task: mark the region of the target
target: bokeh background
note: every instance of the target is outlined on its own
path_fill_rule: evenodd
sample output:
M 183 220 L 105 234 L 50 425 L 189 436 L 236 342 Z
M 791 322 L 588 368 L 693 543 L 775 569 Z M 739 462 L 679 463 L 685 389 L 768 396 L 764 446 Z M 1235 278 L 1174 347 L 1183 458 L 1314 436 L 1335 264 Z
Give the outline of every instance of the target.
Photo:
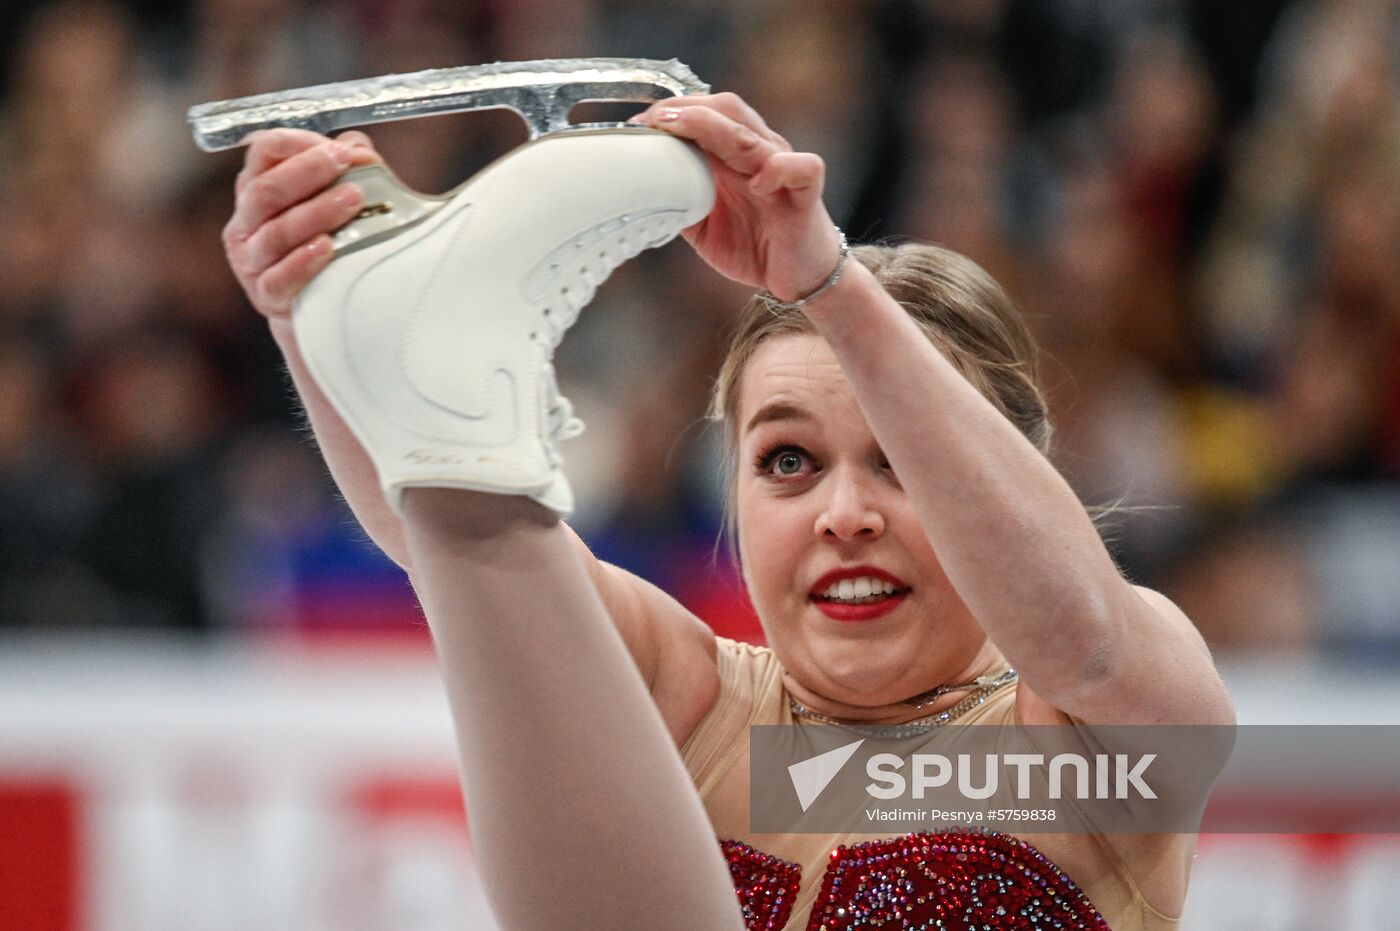
M 1056 428 L 1056 463 L 1089 505 L 1123 504 L 1107 534 L 1125 572 L 1180 603 L 1218 654 L 1248 720 L 1397 720 L 1400 593 L 1400 7 L 1381 0 L 390 0 L 6 0 L 0 11 L 0 863 L 0 928 L 485 927 L 452 787 L 451 752 L 423 624 L 401 572 L 371 547 L 337 496 L 305 431 L 275 346 L 225 266 L 220 243 L 239 154 L 204 155 L 191 144 L 183 113 L 193 103 L 342 79 L 498 60 L 605 55 L 679 58 L 719 89 L 738 91 L 796 145 L 828 160 L 828 205 L 853 240 L 918 237 L 964 250 L 1003 282 L 1035 327 Z M 701 416 L 731 321 L 745 296 L 675 244 L 619 269 L 560 351 L 561 380 L 590 427 L 568 452 L 581 509 L 575 525 L 600 555 L 661 584 L 728 636 L 762 639 L 718 539 L 721 488 L 716 438 Z M 1346 928 L 1363 928 L 1395 892 L 1365 878 L 1400 854 L 1377 841 L 1316 837 L 1206 843 L 1189 927 L 1319 928 L 1317 908 L 1352 909 Z M 397 174 L 421 191 L 445 191 L 525 138 L 514 116 L 498 111 L 387 124 L 369 130 Z M 1215 893 L 1210 883 L 1226 874 L 1259 894 Z

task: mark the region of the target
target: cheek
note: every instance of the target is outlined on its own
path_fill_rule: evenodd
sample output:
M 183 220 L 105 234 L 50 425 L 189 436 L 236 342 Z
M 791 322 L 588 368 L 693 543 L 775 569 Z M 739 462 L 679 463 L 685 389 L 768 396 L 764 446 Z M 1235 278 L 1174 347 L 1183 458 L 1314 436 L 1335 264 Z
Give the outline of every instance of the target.
M 756 534 L 752 528 L 765 527 L 761 509 L 757 509 L 741 489 L 736 498 L 735 527 L 742 574 L 746 587 L 756 596 L 764 583 L 769 562 L 764 534 Z
M 736 511 L 739 549 L 744 580 L 756 602 L 782 595 L 790 589 L 808 536 L 802 529 L 805 517 L 792 502 L 755 495 L 745 495 L 742 489 L 736 499 Z

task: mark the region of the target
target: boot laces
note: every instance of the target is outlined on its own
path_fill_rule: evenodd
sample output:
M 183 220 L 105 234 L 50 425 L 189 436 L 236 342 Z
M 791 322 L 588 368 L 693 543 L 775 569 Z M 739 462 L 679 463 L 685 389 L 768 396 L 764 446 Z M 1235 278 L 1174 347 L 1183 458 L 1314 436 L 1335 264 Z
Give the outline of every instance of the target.
M 551 464 L 558 465 L 561 459 L 558 444 L 580 435 L 584 429 L 584 423 L 574 415 L 572 403 L 559 392 L 555 373 L 552 365 L 546 363 L 542 372 L 541 403 L 545 414 L 543 442 Z
M 567 331 L 577 320 L 583 308 L 591 301 L 600 280 L 608 275 L 606 268 L 596 271 L 590 266 L 583 266 L 573 281 L 560 288 L 558 299 L 542 310 L 540 327 L 531 335 L 545 351 L 547 359 L 551 359 Z M 572 402 L 560 393 L 552 364 L 546 362 L 544 367 L 541 402 L 544 413 L 544 445 L 549 458 L 554 466 L 560 462 L 559 444 L 580 435 L 584 429 L 584 423 L 574 415 Z

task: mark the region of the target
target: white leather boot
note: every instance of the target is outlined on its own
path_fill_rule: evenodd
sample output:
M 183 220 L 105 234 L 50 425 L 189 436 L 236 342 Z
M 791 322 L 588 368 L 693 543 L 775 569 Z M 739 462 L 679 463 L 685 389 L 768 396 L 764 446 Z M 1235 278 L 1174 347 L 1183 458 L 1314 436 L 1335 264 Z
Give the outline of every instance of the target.
M 573 509 L 572 493 L 560 467 L 559 443 L 583 429 L 556 387 L 551 357 L 564 334 L 610 271 L 645 248 L 661 245 L 709 213 L 715 190 L 705 159 L 693 146 L 665 133 L 643 128 L 577 129 L 546 135 L 505 155 L 451 194 L 436 199 L 410 192 L 379 165 L 349 173 L 366 192 L 362 216 L 336 235 L 337 257 L 307 287 L 294 305 L 293 322 L 300 349 L 314 378 L 374 461 L 389 504 L 398 512 L 404 487 L 431 486 L 530 496 L 564 516 Z

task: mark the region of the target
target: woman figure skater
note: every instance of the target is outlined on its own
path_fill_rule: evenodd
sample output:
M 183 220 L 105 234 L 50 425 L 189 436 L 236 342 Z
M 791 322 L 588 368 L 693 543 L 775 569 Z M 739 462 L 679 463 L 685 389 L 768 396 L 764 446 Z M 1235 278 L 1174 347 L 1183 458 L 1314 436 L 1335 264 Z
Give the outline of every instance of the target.
M 409 486 L 392 508 L 381 491 L 374 463 L 309 373 L 288 319 L 293 298 L 332 260 L 329 234 L 359 214 L 365 194 L 341 174 L 379 160 L 366 135 L 273 130 L 254 138 L 224 239 L 233 270 L 281 346 L 333 476 L 374 541 L 407 570 L 434 634 L 462 752 L 462 779 L 485 888 L 503 927 L 614 929 L 842 928 L 859 924 L 860 903 L 823 880 L 844 837 L 748 832 L 748 725 L 832 723 L 1206 724 L 1233 724 L 1232 707 L 1206 647 L 1187 618 L 1166 598 L 1123 579 L 1081 503 L 1046 458 L 1049 431 L 1027 331 L 999 287 L 968 259 L 932 246 L 858 247 L 832 284 L 845 248 L 821 201 L 824 166 L 815 154 L 797 153 L 736 95 L 718 94 L 658 102 L 637 121 L 697 145 L 714 173 L 715 208 L 683 235 L 718 273 L 774 296 L 751 301 L 717 385 L 715 405 L 731 445 L 732 500 L 743 575 L 772 649 L 722 640 L 659 589 L 595 558 L 556 514 L 528 496 Z M 999 860 L 1040 866 L 1004 877 L 1008 888 L 1042 873 L 1041 896 L 1021 911 L 986 918 L 977 884 L 922 927 L 1178 928 L 1195 835 L 1049 836 L 1034 849 L 997 834 Z M 915 891 L 926 905 L 939 897 L 930 885 Z

